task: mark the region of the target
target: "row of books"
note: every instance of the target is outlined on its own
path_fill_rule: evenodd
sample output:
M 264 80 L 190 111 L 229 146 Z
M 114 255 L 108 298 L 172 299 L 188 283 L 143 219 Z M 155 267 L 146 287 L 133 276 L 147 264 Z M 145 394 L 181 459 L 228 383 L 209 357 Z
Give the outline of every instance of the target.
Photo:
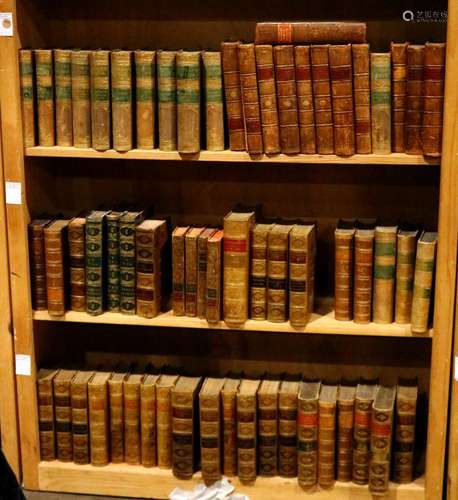
M 339 384 L 316 381 L 302 381 L 300 376 L 270 376 L 247 378 L 234 374 L 222 379 L 171 374 L 170 367 L 162 375 L 150 365 L 143 371 L 119 364 L 114 371 L 81 371 L 70 369 L 40 369 L 37 376 L 41 459 L 67 461 L 104 467 L 108 462 L 171 468 L 176 478 L 189 479 L 200 467 L 205 483 L 211 484 L 224 476 L 238 476 L 243 483 L 253 483 L 257 476 L 272 476 L 297 477 L 300 486 L 306 489 L 333 487 L 335 480 L 367 484 L 373 494 L 387 493 L 390 476 L 397 482 L 404 483 L 413 481 L 415 432 L 418 390 L 416 381 L 400 380 L 398 387 L 378 385 L 378 381 L 343 382 Z

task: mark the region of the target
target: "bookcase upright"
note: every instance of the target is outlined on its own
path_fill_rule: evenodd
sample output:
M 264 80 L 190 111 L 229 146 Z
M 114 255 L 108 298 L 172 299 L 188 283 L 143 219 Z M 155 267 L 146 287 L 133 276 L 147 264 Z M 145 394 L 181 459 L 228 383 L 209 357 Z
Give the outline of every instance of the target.
M 257 20 L 367 18 L 373 50 L 388 50 L 390 40 L 443 40 L 444 23 L 404 23 L 402 14 L 380 0 L 348 4 L 335 0 L 311 3 L 274 1 L 226 2 L 171 1 L 71 0 L 0 0 L 0 11 L 14 13 L 13 37 L 0 37 L 0 58 L 4 65 L 0 86 L 1 117 L 6 180 L 22 183 L 22 204 L 7 205 L 9 257 L 15 353 L 31 356 L 31 374 L 16 376 L 24 486 L 34 490 L 165 498 L 175 486 L 190 488 L 201 478 L 197 472 L 192 481 L 177 481 L 169 470 L 120 464 L 97 467 L 59 462 L 40 462 L 36 386 L 37 367 L 56 362 L 69 363 L 132 361 L 137 360 L 178 364 L 213 375 L 235 370 L 283 372 L 305 371 L 310 377 L 379 376 L 387 383 L 395 384 L 398 376 L 418 376 L 421 393 L 426 394 L 429 407 L 425 474 L 408 485 L 390 484 L 390 498 L 436 500 L 442 497 L 444 473 L 456 272 L 458 204 L 457 183 L 458 128 L 454 122 L 458 112 L 457 64 L 458 42 L 458 0 L 449 0 L 444 140 L 441 161 L 401 154 L 379 155 L 356 155 L 346 159 L 333 156 L 309 155 L 265 157 L 253 162 L 247 154 L 228 151 L 185 156 L 172 152 L 134 150 L 126 153 L 55 147 L 23 148 L 18 63 L 18 48 L 96 47 L 121 48 L 217 49 L 223 39 L 252 39 Z M 32 311 L 29 270 L 27 226 L 32 214 L 70 212 L 123 200 L 155 205 L 157 216 L 172 215 L 175 224 L 217 224 L 236 201 L 252 204 L 262 202 L 268 215 L 316 217 L 323 242 L 318 248 L 327 261 L 333 260 L 332 237 L 337 218 L 378 216 L 388 219 L 404 219 L 434 227 L 439 223 L 434 322 L 427 336 L 413 335 L 405 325 L 359 325 L 335 320 L 329 299 L 323 301 L 305 330 L 298 332 L 283 324 L 249 321 L 244 329 L 210 328 L 204 320 L 163 314 L 151 320 L 107 313 L 97 317 L 71 312 L 56 321 L 45 312 Z M 234 479 L 238 492 L 246 493 L 252 500 L 305 498 L 295 479 L 258 477 L 254 486 L 242 486 Z M 371 498 L 367 487 L 337 482 L 332 490 L 313 493 L 313 498 Z M 318 287 L 324 296 L 331 295 L 331 286 L 321 282 L 317 272 Z M 418 2 L 418 8 L 431 9 L 426 2 Z

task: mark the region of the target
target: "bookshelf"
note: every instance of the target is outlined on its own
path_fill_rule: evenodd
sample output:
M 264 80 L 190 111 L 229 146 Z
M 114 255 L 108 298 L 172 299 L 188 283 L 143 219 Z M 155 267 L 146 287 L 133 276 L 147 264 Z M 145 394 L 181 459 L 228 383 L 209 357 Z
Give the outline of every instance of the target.
M 311 370 L 318 376 L 379 374 L 392 384 L 398 375 L 419 374 L 421 392 L 428 394 L 429 412 L 425 475 L 414 483 L 405 486 L 391 485 L 390 497 L 439 499 L 442 495 L 455 289 L 457 237 L 457 176 L 458 130 L 454 126 L 458 105 L 454 59 L 458 46 L 458 1 L 449 0 L 444 147 L 441 162 L 408 155 L 359 155 L 349 158 L 310 156 L 263 158 L 253 161 L 244 153 L 203 151 L 198 157 L 182 157 L 176 153 L 134 150 L 126 153 L 69 148 L 23 148 L 17 57 L 19 47 L 87 46 L 114 48 L 123 47 L 217 48 L 219 42 L 230 37 L 252 39 L 256 20 L 318 18 L 330 11 L 335 19 L 374 19 L 367 24 L 373 50 L 387 50 L 389 40 L 442 40 L 445 25 L 438 23 L 402 23 L 401 14 L 379 0 L 369 1 L 356 10 L 334 0 L 318 4 L 290 4 L 286 14 L 284 2 L 221 2 L 208 9 L 199 2 L 158 1 L 153 10 L 146 0 L 129 3 L 114 1 L 0 0 L 0 10 L 14 13 L 14 37 L 0 37 L 0 59 L 6 63 L 0 84 L 0 95 L 6 180 L 22 183 L 22 205 L 7 205 L 10 270 L 15 353 L 31 356 L 31 374 L 16 376 L 24 486 L 34 490 L 165 498 L 173 486 L 182 485 L 167 471 L 120 465 L 101 468 L 39 461 L 36 394 L 36 367 L 58 360 L 66 361 L 131 359 L 141 353 L 164 362 L 170 360 L 215 371 L 246 368 Z M 152 321 L 106 314 L 98 318 L 68 312 L 63 321 L 54 321 L 45 313 L 31 311 L 27 226 L 32 214 L 41 211 L 71 211 L 99 205 L 101 199 L 110 202 L 130 198 L 142 203 L 154 201 L 158 215 L 171 214 L 176 225 L 198 221 L 205 224 L 218 222 L 235 201 L 263 202 L 269 214 L 291 217 L 304 214 L 318 219 L 325 263 L 332 256 L 331 235 L 337 217 L 378 215 L 388 219 L 401 217 L 433 226 L 439 221 L 439 243 L 433 330 L 427 336 L 413 337 L 402 325 L 359 325 L 336 322 L 330 312 L 316 315 L 304 331 L 312 335 L 289 335 L 290 329 L 270 324 L 249 322 L 243 331 L 220 330 L 217 335 L 198 320 L 162 315 Z M 252 498 L 293 498 L 300 493 L 294 481 L 258 478 L 254 487 L 244 491 Z M 371 498 L 367 488 L 337 483 L 332 490 L 314 493 L 317 499 Z M 316 270 L 329 277 L 331 271 L 323 261 Z M 325 295 L 331 285 L 320 283 Z

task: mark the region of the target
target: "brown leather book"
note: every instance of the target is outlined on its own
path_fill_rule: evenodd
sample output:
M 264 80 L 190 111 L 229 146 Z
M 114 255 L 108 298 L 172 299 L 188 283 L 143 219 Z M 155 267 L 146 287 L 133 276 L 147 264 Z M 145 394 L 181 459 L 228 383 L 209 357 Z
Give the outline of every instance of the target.
M 391 154 L 391 53 L 371 53 L 371 116 L 372 152 L 375 154 Z
M 89 416 L 90 438 L 90 443 L 91 465 L 96 466 L 106 466 L 109 462 L 109 410 L 108 381 L 112 374 L 108 372 L 96 372 L 88 384 Z
M 259 476 L 272 477 L 278 475 L 278 394 L 281 382 L 280 380 L 273 380 L 268 377 L 262 381 L 258 393 L 258 423 L 259 427 L 258 432 Z
M 206 318 L 207 278 L 207 254 L 208 240 L 217 230 L 214 228 L 207 228 L 197 237 L 197 316 L 200 318 Z
M 265 154 L 275 154 L 281 152 L 280 141 L 280 135 L 275 78 L 273 56 L 273 49 L 271 45 L 256 45 L 255 49 L 259 95 L 263 138 L 264 150 Z
M 114 463 L 124 463 L 124 417 L 123 394 L 123 383 L 128 375 L 128 366 L 121 365 L 117 367 L 115 372 L 113 373 L 108 381 L 110 417 L 109 429 L 110 427 L 110 460 Z
M 425 45 L 409 45 L 407 48 L 407 81 L 406 104 L 405 141 L 406 154 L 423 154 L 422 137 L 422 130 L 424 102 L 424 59 Z
M 46 269 L 45 257 L 44 236 L 44 228 L 48 226 L 52 221 L 52 219 L 34 219 L 29 225 L 29 247 L 30 263 L 32 294 L 32 305 L 35 310 L 47 310 L 47 305 Z
M 159 374 L 146 374 L 142 382 L 140 389 L 140 411 L 141 433 L 141 462 L 144 467 L 153 467 L 157 465 L 157 461 L 156 454 L 157 450 L 156 443 L 156 384 L 159 378 Z
M 213 151 L 221 151 L 225 149 L 224 132 L 224 107 L 223 90 L 222 71 L 221 52 L 217 51 L 202 51 L 202 57 L 204 73 L 205 91 L 205 100 L 206 150 Z
M 135 64 L 136 88 L 135 99 L 136 97 L 136 140 L 137 148 L 142 149 L 153 149 L 155 142 L 156 116 L 155 117 L 156 97 L 156 51 L 138 50 L 134 52 Z
M 157 53 L 157 72 L 158 94 L 159 149 L 165 151 L 174 151 L 177 147 L 177 116 L 176 69 L 176 52 L 159 50 Z
M 145 375 L 138 373 L 131 373 L 123 380 L 124 416 L 124 440 L 125 462 L 132 465 L 137 465 L 141 463 L 140 405 L 140 388 Z
M 407 72 L 407 51 L 408 43 L 397 43 L 391 42 L 392 79 L 392 151 L 399 153 L 405 152 L 405 131 L 406 109 Z
M 72 105 L 73 127 L 73 146 L 80 148 L 87 148 L 91 147 L 91 112 L 90 89 L 90 62 L 89 64 L 90 51 L 82 50 L 73 50 L 71 54 Z
M 353 71 L 354 116 L 355 122 L 355 145 L 356 153 L 361 154 L 368 154 L 372 153 L 371 131 L 371 116 L 370 85 L 370 51 L 369 44 L 352 44 Z
M 55 104 L 56 146 L 68 147 L 73 145 L 72 122 L 72 86 L 71 57 L 72 51 L 64 49 L 54 49 L 55 94 Z M 78 94 L 78 85 L 74 91 Z
M 428 156 L 440 156 L 442 147 L 442 134 L 444 91 L 445 67 L 445 43 L 431 43 L 427 42 L 425 45 L 424 56 L 424 104 L 422 130 L 422 137 L 423 153 Z
M 73 461 L 78 464 L 86 464 L 90 463 L 89 446 L 89 429 L 88 406 L 88 383 L 95 373 L 91 371 L 78 371 L 73 379 L 71 383 L 71 396 L 72 418 L 73 452 Z
M 53 386 L 53 381 L 59 370 L 40 368 L 37 374 L 37 387 L 38 407 L 39 427 L 40 459 L 44 461 L 52 461 L 56 459 L 56 441 L 55 430 L 54 409 Z
M 54 78 L 52 50 L 40 49 L 34 51 L 35 59 L 36 84 L 37 104 L 38 140 L 38 145 L 48 147 L 55 145 L 54 97 Z
M 373 261 L 374 255 L 374 240 L 375 232 L 374 228 L 357 228 L 355 233 L 354 244 L 354 292 L 353 315 L 355 323 L 367 323 L 371 322 L 372 302 Z
M 133 148 L 132 134 L 133 130 L 132 91 L 132 55 L 131 51 L 116 50 L 111 52 L 111 88 L 112 120 L 113 148 L 117 151 L 127 151 Z
M 33 51 L 29 49 L 21 49 L 19 52 L 19 65 L 20 75 L 21 97 L 22 124 L 24 147 L 33 147 L 36 145 L 35 134 L 35 115 L 34 111 L 35 107 L 35 95 L 33 55 Z
M 354 386 L 342 384 L 339 387 L 337 402 L 338 408 L 338 416 L 337 431 L 338 435 L 337 448 L 337 481 L 351 481 L 352 477 L 353 449 L 354 410 L 356 387 Z
M 263 153 L 263 144 L 261 122 L 261 115 L 257 81 L 256 69 L 255 48 L 254 44 L 244 44 L 240 43 L 238 47 L 239 67 L 244 121 L 245 127 L 246 149 L 249 154 L 258 154 Z
M 223 454 L 223 472 L 225 476 L 234 477 L 237 473 L 237 411 L 236 407 L 237 401 L 237 393 L 240 383 L 240 379 L 233 375 L 226 378 L 224 386 L 221 392 L 222 416 Z
M 311 48 L 311 62 L 315 117 L 317 154 L 334 154 L 334 135 L 332 109 L 331 90 L 329 64 L 329 45 L 313 45 Z
M 85 225 L 86 221 L 85 217 L 75 217 L 68 223 L 68 243 L 70 266 L 70 306 L 71 310 L 82 312 L 86 312 L 85 273 Z
M 186 297 L 185 292 L 186 270 L 185 261 L 186 263 L 185 238 L 186 234 L 190 228 L 187 226 L 182 227 L 177 227 L 173 230 L 172 237 L 172 306 L 174 315 L 179 316 L 185 315 L 185 311 Z
M 250 318 L 257 320 L 265 320 L 267 317 L 267 245 L 268 235 L 273 226 L 272 224 L 255 224 L 252 231 L 251 238 L 251 255 L 250 278 Z
M 53 379 L 54 399 L 55 422 L 56 432 L 57 454 L 57 459 L 61 461 L 70 462 L 73 460 L 72 416 L 71 395 L 71 383 L 76 374 L 75 370 L 60 370 Z
M 319 400 L 318 440 L 318 483 L 321 488 L 325 489 L 330 488 L 334 485 L 335 479 L 335 459 L 336 437 L 336 412 L 338 388 L 337 385 L 322 384 Z
M 418 234 L 418 230 L 407 230 L 401 229 L 397 235 L 397 250 L 395 305 L 395 322 L 402 324 L 410 323 L 412 307 L 413 287 L 415 268 L 415 257 Z
M 350 321 L 353 317 L 353 273 L 354 251 L 354 240 L 355 230 L 353 221 L 339 221 L 338 225 L 335 231 L 335 320 Z
M 297 477 L 297 424 L 298 394 L 300 383 L 298 380 L 289 380 L 286 379 L 281 382 L 278 397 L 278 471 L 280 476 L 285 477 Z
M 185 272 L 186 280 L 186 297 L 185 312 L 187 316 L 197 316 L 197 309 L 198 295 L 197 291 L 198 283 L 198 237 L 205 231 L 205 227 L 195 227 L 197 228 L 192 228 L 186 233 L 185 240 L 185 246 L 186 274 Z
M 224 231 L 218 230 L 208 239 L 207 246 L 207 261 L 206 304 L 205 309 L 207 322 L 212 323 L 217 323 L 221 320 L 222 300 L 222 262 L 223 250 L 222 246 Z
M 104 50 L 91 51 L 90 58 L 91 90 L 91 114 L 92 146 L 94 149 L 103 151 L 109 149 L 111 144 L 111 126 L 110 85 L 110 51 Z
M 298 103 L 297 101 L 296 80 L 294 62 L 294 47 L 291 45 L 280 45 L 274 47 L 274 53 L 275 73 L 277 85 L 277 96 L 280 131 L 280 142 L 282 154 L 295 154 L 300 153 L 301 149 L 299 129 Z
M 171 399 L 172 389 L 175 385 L 178 379 L 178 375 L 166 374 L 162 374 L 156 385 L 157 415 L 156 414 L 157 424 L 157 459 L 158 467 L 169 469 L 172 467 L 172 406 Z

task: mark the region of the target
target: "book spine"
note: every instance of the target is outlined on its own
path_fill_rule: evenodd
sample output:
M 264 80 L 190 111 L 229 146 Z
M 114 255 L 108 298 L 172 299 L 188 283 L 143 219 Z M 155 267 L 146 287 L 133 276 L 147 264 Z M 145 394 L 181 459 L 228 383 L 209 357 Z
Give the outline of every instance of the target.
M 362 485 L 368 484 L 369 478 L 369 469 L 371 454 L 370 444 L 371 442 L 371 412 L 372 402 L 364 401 L 356 399 L 355 403 L 354 418 L 353 460 L 352 473 L 352 479 L 354 483 Z
M 70 224 L 68 232 L 68 242 L 70 266 L 70 300 L 71 310 L 75 311 L 86 312 L 85 268 L 85 223 L 81 224 Z
M 353 270 L 354 248 L 354 236 L 342 235 L 337 232 L 335 234 L 335 320 L 348 321 L 352 320 L 353 310 Z
M 165 151 L 173 151 L 177 149 L 177 99 L 176 76 L 176 53 L 171 51 L 158 51 L 157 56 L 157 72 L 158 94 L 158 110 L 159 132 L 159 149 Z
M 125 462 L 132 465 L 137 465 L 141 463 L 141 444 L 140 421 L 140 383 L 124 383 L 124 438 Z
M 258 445 L 259 461 L 259 476 L 272 477 L 278 475 L 278 398 L 277 394 L 258 394 L 258 422 L 259 428 L 258 437 L 259 441 Z
M 127 151 L 132 149 L 132 120 L 133 116 L 132 105 L 132 60 L 130 51 L 111 51 L 111 85 L 112 119 L 113 147 L 116 151 Z
M 43 461 L 52 461 L 56 459 L 55 442 L 54 404 L 53 395 L 53 389 L 52 380 L 38 380 L 37 385 L 38 407 L 39 425 L 40 459 Z
M 55 145 L 55 132 L 54 109 L 54 76 L 52 50 L 35 50 L 36 92 L 37 90 L 37 110 L 38 132 L 38 145 L 47 147 Z
M 55 88 L 55 104 L 56 146 L 73 146 L 72 117 L 72 79 L 71 50 L 67 50 L 55 49 L 54 54 Z
M 58 381 L 54 380 L 54 400 L 56 437 L 57 447 L 57 459 L 66 462 L 71 462 L 73 458 L 72 416 L 72 412 L 70 390 L 70 381 Z
M 22 125 L 24 143 L 24 147 L 33 147 L 36 145 L 35 138 L 35 114 L 34 79 L 33 56 L 33 51 L 31 50 L 23 49 L 19 51 L 19 61 L 20 77 L 21 97 Z
M 304 327 L 307 323 L 309 319 L 311 310 L 309 287 L 311 286 L 310 273 L 310 263 L 309 261 L 312 257 L 311 243 L 310 239 L 301 235 L 295 235 L 293 231 L 290 235 L 289 250 L 289 317 L 291 325 L 297 327 Z
M 76 50 L 71 52 L 71 76 L 72 98 L 73 137 L 73 146 L 80 148 L 91 148 L 91 113 L 90 90 L 90 72 L 89 51 Z
M 336 405 L 320 402 L 319 405 L 318 440 L 318 484 L 324 489 L 332 487 L 335 481 L 335 462 L 336 432 Z
M 393 152 L 401 153 L 405 153 L 405 131 L 406 109 L 407 64 L 407 59 L 406 59 L 408 43 L 395 43 L 391 42 L 391 49 L 392 71 L 392 148 Z
M 169 469 L 172 467 L 172 418 L 171 395 L 171 387 L 162 387 L 158 386 L 156 390 L 157 404 L 157 461 L 158 467 Z
M 120 235 L 119 239 L 120 257 L 120 313 L 134 315 L 136 310 L 136 290 L 135 261 L 136 250 L 135 243 L 135 227 L 138 221 L 124 221 L 120 219 Z
M 172 471 L 176 478 L 183 479 L 190 479 L 194 472 L 194 431 L 193 410 L 194 402 L 192 393 L 180 393 L 172 392 Z
M 108 464 L 109 460 L 109 436 L 108 432 L 109 426 L 108 413 L 109 409 L 108 404 L 108 398 L 107 383 L 102 383 L 88 387 L 89 410 L 90 440 L 91 465 L 96 466 L 104 466 Z
M 193 317 L 197 315 L 197 290 L 198 268 L 198 263 L 197 238 L 186 237 L 185 243 L 186 279 L 186 283 L 185 287 L 186 291 L 185 306 L 185 312 L 186 316 L 191 316 Z
M 153 318 L 159 314 L 161 305 L 161 298 L 160 279 L 158 279 L 160 272 L 160 254 L 157 246 L 154 230 L 139 230 L 137 226 L 136 235 L 136 289 L 137 315 L 147 318 Z
M 297 394 L 284 394 L 279 392 L 279 409 L 278 432 L 278 471 L 280 476 L 285 477 L 297 477 Z
M 103 259 L 104 221 L 93 221 L 86 219 L 86 305 L 87 313 L 91 315 L 97 315 L 102 313 L 104 309 L 104 289 L 103 270 L 104 264 Z
M 271 45 L 255 45 L 255 53 L 259 94 L 264 150 L 266 154 L 275 154 L 281 152 L 280 141 L 279 120 L 277 108 L 277 102 L 273 55 L 273 49 Z
M 103 151 L 109 149 L 111 144 L 110 94 L 110 51 L 98 50 L 90 52 L 90 68 L 91 90 L 91 118 L 92 146 L 94 149 Z
M 255 481 L 257 474 L 257 426 L 256 403 L 256 396 L 248 395 L 243 395 L 239 393 L 237 396 L 237 468 L 239 480 L 243 483 L 249 483 Z
M 374 237 L 360 237 L 356 231 L 354 243 L 354 301 L 353 314 L 355 323 L 368 323 L 371 321 L 372 299 L 373 262 L 373 255 Z
M 89 432 L 87 383 L 72 383 L 71 392 L 72 422 L 73 448 L 73 461 L 78 464 L 88 464 L 90 460 L 89 453 Z
M 207 272 L 206 295 L 206 318 L 209 323 L 218 323 L 221 319 L 221 294 L 222 290 L 221 269 L 221 241 L 216 242 L 209 242 L 207 246 Z
M 61 316 L 65 314 L 66 297 L 65 296 L 65 247 L 64 242 L 66 238 L 66 232 L 63 230 L 59 232 L 49 232 L 45 230 L 44 234 L 46 269 L 47 303 L 48 307 L 48 311 L 51 316 Z
M 353 70 L 354 117 L 355 121 L 355 145 L 356 153 L 361 154 L 367 154 L 372 153 L 371 130 L 371 102 L 370 98 L 371 94 L 370 85 L 370 52 L 368 44 L 356 44 L 352 46 Z
M 224 150 L 224 114 L 222 72 L 221 52 L 203 52 L 202 54 L 205 82 L 205 112 L 206 134 L 206 149 L 210 151 L 220 151 Z
M 111 462 L 116 463 L 124 463 L 124 418 L 123 395 L 123 385 L 122 381 L 118 381 L 114 382 L 110 380 L 108 385 L 109 389 L 110 428 L 110 450 Z
M 397 239 L 396 278 L 395 307 L 395 323 L 405 324 L 410 322 L 411 318 L 413 291 L 413 286 L 415 267 L 416 237 L 401 237 L 399 234 Z
M 207 246 L 208 238 L 198 238 L 197 243 L 197 316 L 200 318 L 206 318 L 206 302 L 207 280 Z
M 424 54 L 425 50 L 423 45 L 409 45 L 407 48 L 407 83 L 406 106 L 405 141 L 406 154 L 423 154 L 422 135 L 423 109 L 424 99 L 424 77 L 423 73 L 424 69 Z
M 220 412 L 220 393 L 215 396 L 200 395 L 200 437 L 202 478 L 206 485 L 210 485 L 221 479 L 222 475 L 221 470 L 221 454 L 222 448 L 221 443 Z
M 119 218 L 107 218 L 106 224 L 107 228 L 107 273 L 108 277 L 107 308 L 110 312 L 120 312 L 120 261 L 119 238 Z
M 33 308 L 36 310 L 43 310 L 47 309 L 47 295 L 46 272 L 46 267 L 44 243 L 44 235 L 43 228 L 31 225 L 29 228 L 30 254 L 31 277 L 32 287 L 32 292 Z
M 136 130 L 137 148 L 142 149 L 153 149 L 155 144 L 155 131 L 156 125 L 155 121 L 156 91 L 156 55 L 155 51 L 135 51 L 135 58 L 136 92 Z
M 287 320 L 288 276 L 288 234 L 277 235 L 271 231 L 268 237 L 268 252 L 267 273 L 268 277 L 267 284 L 267 320 L 273 322 L 283 322 Z
M 354 419 L 354 401 L 350 403 L 344 402 L 338 402 L 338 431 L 337 454 L 337 480 L 347 482 L 352 480 L 353 447 Z
M 311 46 L 311 62 L 313 89 L 315 117 L 316 135 L 316 148 L 318 154 L 334 154 L 334 132 L 332 110 L 331 90 L 329 64 L 329 47 L 326 45 Z
M 221 397 L 223 412 L 223 419 L 222 423 L 223 427 L 223 471 L 225 476 L 232 477 L 237 474 L 237 411 L 236 407 L 237 401 L 236 396 L 236 392 L 223 391 Z
M 250 304 L 250 319 L 263 320 L 267 319 L 267 291 L 266 287 L 267 283 L 267 242 L 268 232 L 259 232 L 253 232 L 251 246 L 251 251 Z
M 141 427 L 141 462 L 144 467 L 153 467 L 157 465 L 156 454 L 156 389 L 155 384 L 141 385 L 141 393 L 140 397 L 141 401 L 140 415 Z
M 414 455 L 415 435 L 416 413 L 416 400 L 405 400 L 398 392 L 396 404 L 396 419 L 394 445 L 394 457 L 393 478 L 396 483 L 409 483 L 413 481 L 413 467 Z
M 371 53 L 371 122 L 372 144 L 372 152 L 375 154 L 391 154 L 391 53 Z
M 298 418 L 297 423 L 298 439 L 297 450 L 298 472 L 298 482 L 301 487 L 307 490 L 315 487 L 317 481 L 318 441 L 318 405 L 317 401 L 298 400 Z
M 185 315 L 185 297 L 186 299 L 185 290 L 186 271 L 185 262 L 186 255 L 185 244 L 185 236 L 180 236 L 172 235 L 172 258 L 173 290 L 173 311 L 174 315 L 179 316 Z
M 388 234 L 376 231 L 375 236 L 374 278 L 373 313 L 373 321 L 376 323 L 391 323 L 393 319 L 394 291 L 395 281 L 396 255 L 396 233 L 392 233 Z

